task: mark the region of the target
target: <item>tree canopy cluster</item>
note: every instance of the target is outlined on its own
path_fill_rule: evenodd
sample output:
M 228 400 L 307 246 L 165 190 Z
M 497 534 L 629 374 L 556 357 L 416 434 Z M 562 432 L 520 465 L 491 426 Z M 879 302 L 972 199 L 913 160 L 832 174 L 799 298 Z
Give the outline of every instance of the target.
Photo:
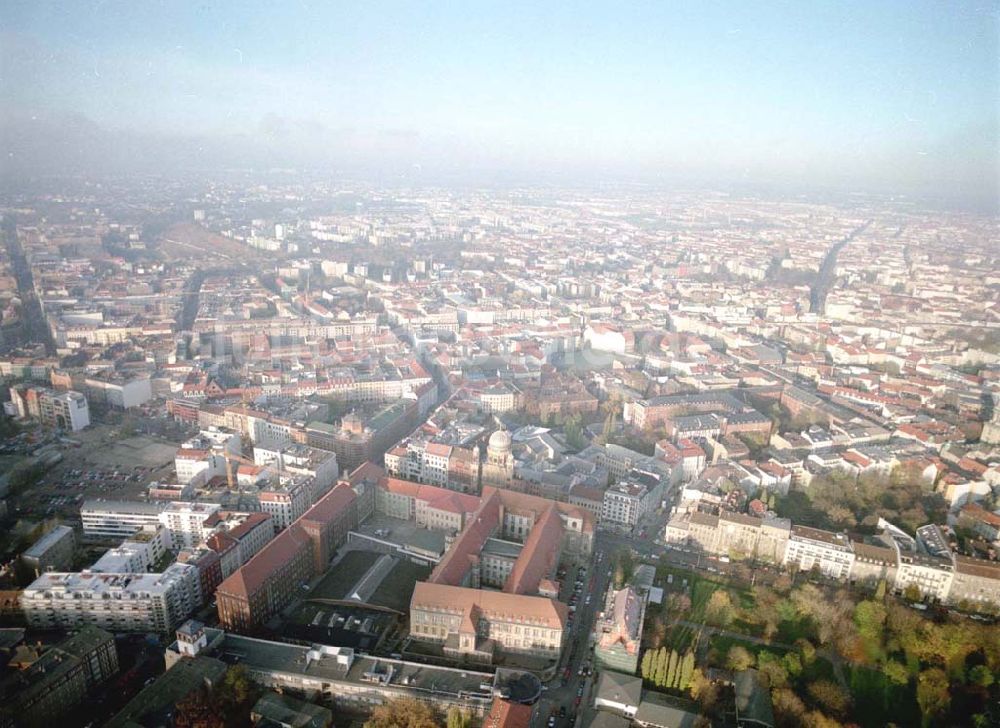
M 948 505 L 941 495 L 932 491 L 932 487 L 923 483 L 912 469 L 897 466 L 889 475 L 863 475 L 859 478 L 842 471 L 836 470 L 814 477 L 805 491 L 794 491 L 775 503 L 779 516 L 790 518 L 796 524 L 836 530 L 845 529 L 873 533 L 880 516 L 913 533 L 917 527 L 930 523 L 944 523 Z

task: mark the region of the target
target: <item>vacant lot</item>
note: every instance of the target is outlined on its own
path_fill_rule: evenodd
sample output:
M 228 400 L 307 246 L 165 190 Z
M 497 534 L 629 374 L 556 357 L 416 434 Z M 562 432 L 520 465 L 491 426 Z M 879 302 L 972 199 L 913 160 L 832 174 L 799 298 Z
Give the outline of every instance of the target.
M 156 468 L 173 463 L 177 445 L 159 439 L 142 436 L 134 436 L 123 440 L 111 440 L 103 443 L 98 447 L 86 447 L 78 452 L 82 452 L 88 461 L 99 467 L 111 468 L 140 466 Z
M 168 228 L 157 241 L 155 247 L 158 253 L 169 259 L 191 259 L 215 265 L 224 262 L 239 262 L 255 255 L 256 251 L 241 243 L 210 231 L 194 223 L 179 223 Z

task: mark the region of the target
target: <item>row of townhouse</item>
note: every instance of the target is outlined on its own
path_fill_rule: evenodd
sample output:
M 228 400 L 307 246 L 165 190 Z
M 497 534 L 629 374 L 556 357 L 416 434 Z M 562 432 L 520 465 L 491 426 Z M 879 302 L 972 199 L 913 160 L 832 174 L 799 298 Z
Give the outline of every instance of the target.
M 221 534 L 237 544 L 241 563 L 246 561 L 273 537 L 275 531 L 270 514 L 263 512 L 244 513 L 223 510 L 215 503 L 113 501 L 97 499 L 85 501 L 81 509 L 84 534 L 92 538 L 105 539 L 122 538 L 132 542 L 155 543 L 154 552 L 148 561 L 155 564 L 166 550 L 178 551 L 207 542 L 214 536 Z
M 385 453 L 384 459 L 386 472 L 395 477 L 426 484 L 467 492 L 477 492 L 482 478 L 481 447 L 477 445 L 467 446 L 422 440 L 413 438 L 404 445 L 398 445 Z
M 695 511 L 672 518 L 664 530 L 664 541 L 671 545 L 690 545 L 708 554 L 757 559 L 804 571 L 816 570 L 825 576 L 870 586 L 884 580 L 899 594 L 913 586 L 926 598 L 967 608 L 1000 608 L 1000 563 L 956 554 L 946 547 L 937 526 L 921 527 L 916 540 L 887 522 L 880 523 L 881 532 L 869 542 L 851 540 L 847 535 L 793 524 L 788 519 L 755 517 L 723 510 L 717 514 Z
M 74 432 L 84 429 L 90 425 L 90 416 L 87 398 L 78 391 L 57 391 L 49 388 L 35 386 L 27 387 L 23 386 L 10 387 L 10 400 L 4 407 L 10 410 L 9 415 L 21 418 L 34 418 L 44 426 Z

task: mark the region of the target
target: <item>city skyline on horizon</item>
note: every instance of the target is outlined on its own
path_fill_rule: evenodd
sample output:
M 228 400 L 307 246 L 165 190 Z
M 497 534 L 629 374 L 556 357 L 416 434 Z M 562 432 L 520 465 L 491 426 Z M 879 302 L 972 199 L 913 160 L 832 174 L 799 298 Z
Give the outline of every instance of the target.
M 694 10 L 640 6 L 613 12 L 594 3 L 568 11 L 523 7 L 416 10 L 406 7 L 311 9 L 277 13 L 264 9 L 179 4 L 157 7 L 104 3 L 80 8 L 18 4 L 8 9 L 0 59 L 0 86 L 10 101 L 0 119 L 8 178 L 60 172 L 140 171 L 241 166 L 330 168 L 412 179 L 632 180 L 929 195 L 984 209 L 997 207 L 997 6 L 953 9 L 934 4 L 853 4 L 832 9 L 769 6 L 750 10 L 724 3 Z

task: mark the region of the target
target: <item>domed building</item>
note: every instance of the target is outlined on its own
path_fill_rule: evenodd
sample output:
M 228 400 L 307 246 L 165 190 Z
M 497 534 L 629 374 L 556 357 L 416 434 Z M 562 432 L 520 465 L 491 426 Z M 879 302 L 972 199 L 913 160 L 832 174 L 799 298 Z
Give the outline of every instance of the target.
M 509 432 L 502 428 L 490 435 L 487 448 L 486 459 L 483 465 L 481 479 L 484 486 L 492 486 L 505 488 L 509 486 L 513 478 L 514 468 L 514 460 L 512 452 L 512 438 Z

